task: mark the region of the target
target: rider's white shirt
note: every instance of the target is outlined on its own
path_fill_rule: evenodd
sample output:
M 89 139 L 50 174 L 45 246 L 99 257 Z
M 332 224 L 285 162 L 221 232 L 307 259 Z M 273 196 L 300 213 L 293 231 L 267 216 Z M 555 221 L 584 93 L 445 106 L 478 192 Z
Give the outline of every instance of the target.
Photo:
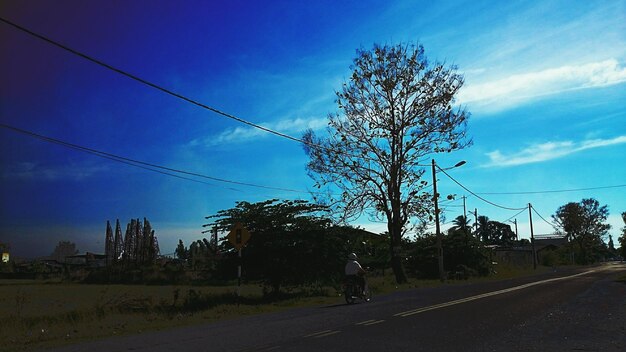
M 346 264 L 345 269 L 345 274 L 348 275 L 357 275 L 362 268 L 360 264 L 355 260 L 354 261 L 350 261 Z

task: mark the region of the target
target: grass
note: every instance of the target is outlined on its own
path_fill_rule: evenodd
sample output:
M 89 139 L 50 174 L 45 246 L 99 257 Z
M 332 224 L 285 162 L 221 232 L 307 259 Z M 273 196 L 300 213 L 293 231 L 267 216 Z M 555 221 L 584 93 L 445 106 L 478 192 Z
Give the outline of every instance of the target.
M 94 285 L 38 282 L 22 280 L 18 282 L 2 280 L 0 284 L 0 334 L 0 351 L 23 351 L 99 338 L 181 326 L 273 311 L 299 306 L 328 304 L 337 302 L 337 296 L 332 288 L 327 295 L 308 296 L 305 292 L 297 292 L 270 299 L 263 297 L 261 288 L 256 285 L 246 285 L 241 287 L 241 299 L 237 299 L 234 287 L 112 285 Z
M 298 307 L 327 305 L 342 302 L 341 296 L 337 289 L 328 287 L 313 291 L 297 291 L 270 299 L 263 297 L 262 290 L 258 285 L 244 285 L 241 289 L 241 299 L 237 299 L 234 286 L 166 286 L 69 284 L 58 281 L 0 280 L 0 336 L 0 351 L 22 351 L 55 346 L 100 338 L 202 323 Z M 396 285 L 393 275 L 389 272 L 384 276 L 370 277 L 368 281 L 375 296 L 401 290 L 429 287 L 440 285 L 439 280 L 410 280 L 406 284 Z M 538 271 L 500 268 L 499 272 L 487 278 L 473 278 L 469 280 L 449 281 L 445 284 L 452 284 L 502 279 L 534 274 Z

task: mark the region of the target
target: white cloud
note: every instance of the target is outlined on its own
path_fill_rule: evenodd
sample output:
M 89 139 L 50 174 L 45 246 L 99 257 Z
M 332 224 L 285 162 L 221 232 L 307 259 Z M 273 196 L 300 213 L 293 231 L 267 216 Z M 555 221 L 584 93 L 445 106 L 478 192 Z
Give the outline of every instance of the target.
M 626 68 L 613 58 L 605 61 L 594 62 L 581 65 L 568 65 L 539 71 L 513 75 L 503 78 L 487 82 L 474 84 L 469 83 L 459 93 L 458 102 L 490 112 L 501 111 L 543 96 L 581 89 L 603 87 L 626 82 Z
M 207 146 L 212 146 L 236 143 L 241 143 L 260 138 L 264 138 L 272 134 L 258 128 L 243 126 L 238 127 L 226 130 L 217 135 L 210 136 L 200 139 L 195 139 L 190 142 L 191 147 L 200 145 Z M 270 123 L 262 123 L 259 125 L 284 134 L 292 135 L 297 138 L 298 134 L 309 128 L 315 130 L 319 130 L 323 128 L 327 125 L 327 118 L 315 118 L 311 119 L 297 118 L 295 119 L 286 119 Z
M 586 140 L 578 143 L 570 141 L 550 142 L 532 145 L 516 153 L 506 155 L 497 150 L 486 154 L 491 161 L 483 167 L 496 167 L 513 166 L 539 162 L 555 159 L 586 150 L 626 143 L 626 136 L 620 136 L 610 139 L 598 139 Z

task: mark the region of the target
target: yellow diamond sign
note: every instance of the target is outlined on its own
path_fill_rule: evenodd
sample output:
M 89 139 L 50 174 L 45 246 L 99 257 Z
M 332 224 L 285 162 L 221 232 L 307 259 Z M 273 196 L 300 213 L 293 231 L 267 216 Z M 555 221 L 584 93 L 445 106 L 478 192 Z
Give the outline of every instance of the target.
M 238 250 L 240 249 L 247 243 L 251 236 L 249 231 L 240 223 L 236 223 L 232 228 L 227 237 L 230 243 Z

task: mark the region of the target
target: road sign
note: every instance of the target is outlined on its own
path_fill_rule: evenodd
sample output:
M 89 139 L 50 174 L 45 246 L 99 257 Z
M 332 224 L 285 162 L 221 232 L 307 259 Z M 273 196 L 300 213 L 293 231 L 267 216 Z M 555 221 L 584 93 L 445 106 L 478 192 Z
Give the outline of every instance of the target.
M 232 228 L 227 237 L 230 243 L 238 250 L 242 248 L 247 242 L 250 238 L 250 234 L 248 230 L 240 223 L 236 223 Z

